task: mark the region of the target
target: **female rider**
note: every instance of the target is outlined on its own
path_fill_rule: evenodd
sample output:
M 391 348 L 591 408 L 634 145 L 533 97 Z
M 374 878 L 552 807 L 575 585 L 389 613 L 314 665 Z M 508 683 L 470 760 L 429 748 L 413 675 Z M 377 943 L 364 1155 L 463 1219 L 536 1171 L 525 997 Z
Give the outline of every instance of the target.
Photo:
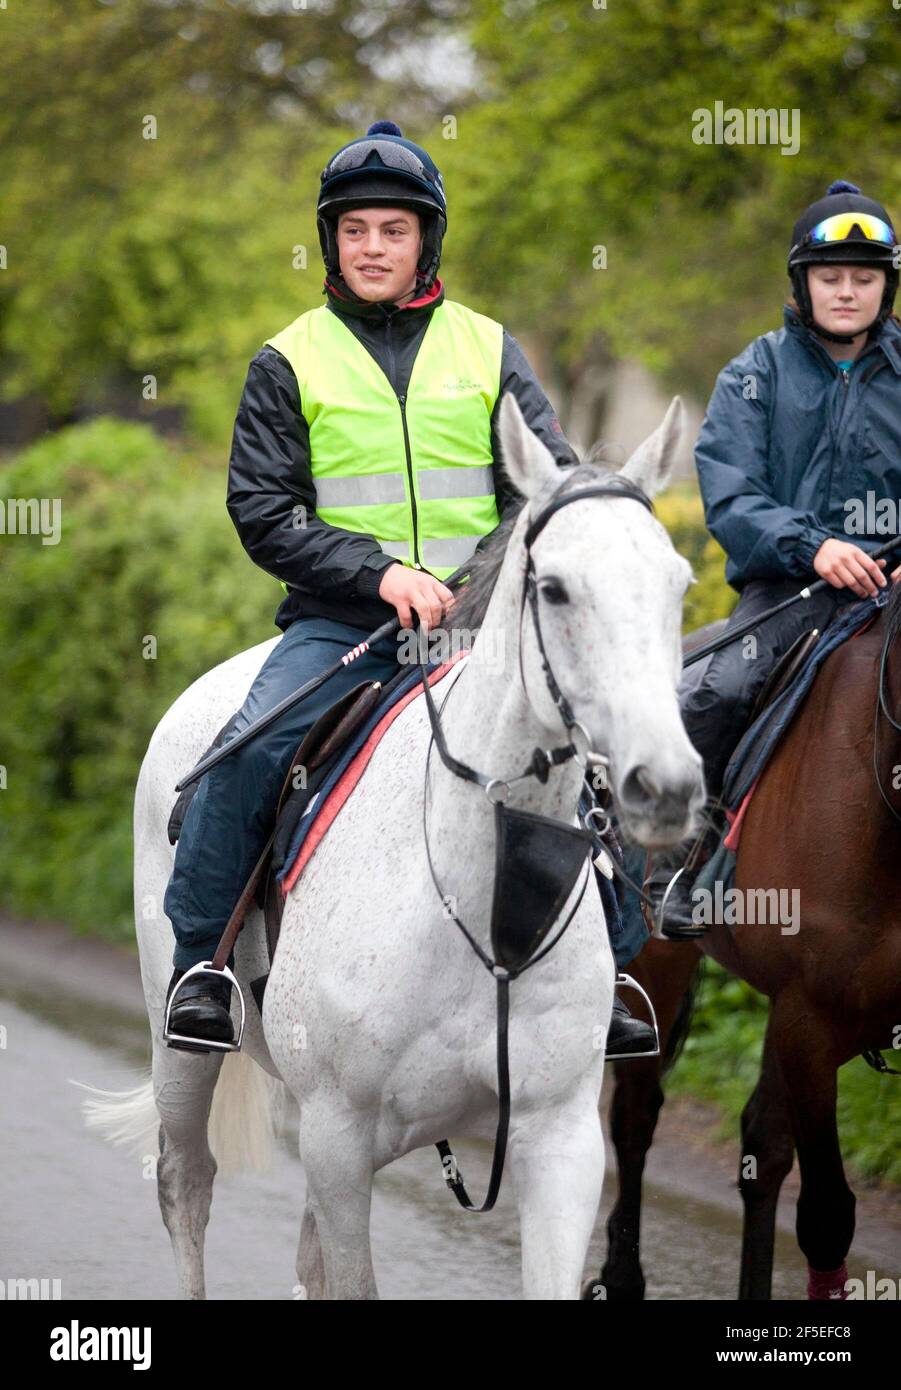
M 752 635 L 724 647 L 684 679 L 679 698 L 687 732 L 703 758 L 709 795 L 719 797 L 726 765 L 746 725 L 756 698 L 776 661 L 805 630 L 825 627 L 841 604 L 872 595 L 886 583 L 884 559 L 875 562 L 867 551 L 886 543 L 887 533 L 876 529 L 877 499 L 890 499 L 901 507 L 901 326 L 892 312 L 898 281 L 899 248 L 888 212 L 849 182 L 837 181 L 795 223 L 787 264 L 795 298 L 785 307 L 784 327 L 757 338 L 720 372 L 697 443 L 695 455 L 708 528 L 727 552 L 726 579 L 741 595 L 730 621 L 733 626 L 797 593 L 814 575 L 826 580 L 829 587 L 762 624 Z M 707 930 L 693 919 L 692 888 L 696 871 L 685 868 L 672 882 L 669 866 L 661 917 L 664 935 L 679 940 Z

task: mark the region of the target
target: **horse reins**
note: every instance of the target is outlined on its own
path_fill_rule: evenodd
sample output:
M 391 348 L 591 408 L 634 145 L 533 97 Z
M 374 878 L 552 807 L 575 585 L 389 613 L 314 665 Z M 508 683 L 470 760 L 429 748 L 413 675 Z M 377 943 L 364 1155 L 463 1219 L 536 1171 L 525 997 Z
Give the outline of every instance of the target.
M 587 731 L 576 718 L 553 673 L 542 636 L 538 605 L 538 592 L 531 547 L 552 516 L 568 503 L 593 497 L 635 499 L 653 513 L 651 500 L 640 487 L 618 474 L 616 482 L 568 490 L 568 479 L 527 528 L 524 539 L 526 565 L 519 619 L 519 669 L 523 692 L 530 703 L 522 666 L 523 618 L 528 597 L 542 666 L 548 689 L 569 737 L 569 743 L 550 749 L 535 748 L 528 766 L 518 775 L 504 779 L 489 777 L 453 756 L 448 748 L 427 679 L 425 664 L 420 655 L 419 666 L 432 733 L 427 750 L 423 799 L 423 837 L 431 877 L 443 905 L 483 965 L 497 981 L 497 1070 L 499 1113 L 487 1195 L 479 1207 L 473 1203 L 460 1176 L 452 1150 L 446 1138 L 436 1144 L 445 1172 L 445 1179 L 461 1206 L 479 1214 L 493 1209 L 500 1188 L 505 1160 L 510 1118 L 509 1033 L 509 982 L 539 961 L 558 943 L 581 903 L 590 875 L 590 867 L 567 919 L 548 942 L 517 969 L 503 967 L 484 950 L 471 932 L 448 905 L 449 901 L 437 879 L 428 844 L 426 811 L 429 759 L 434 742 L 446 767 L 456 776 L 482 787 L 489 801 L 506 801 L 511 785 L 533 776 L 545 784 L 551 769 L 573 758 L 583 758 L 587 769 L 591 741 Z M 579 751 L 572 736 L 579 729 L 586 747 Z M 453 686 L 440 706 L 442 713 Z

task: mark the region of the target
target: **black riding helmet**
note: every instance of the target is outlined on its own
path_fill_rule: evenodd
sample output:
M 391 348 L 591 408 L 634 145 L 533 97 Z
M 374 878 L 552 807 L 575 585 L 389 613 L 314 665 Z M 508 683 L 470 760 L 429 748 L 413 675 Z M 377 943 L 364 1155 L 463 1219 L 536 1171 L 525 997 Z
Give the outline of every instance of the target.
M 421 216 L 423 231 L 422 251 L 416 268 L 420 290 L 427 290 L 434 281 L 440 262 L 442 241 L 447 225 L 447 207 L 441 174 L 425 150 L 402 136 L 400 128 L 391 121 L 378 121 L 369 127 L 366 135 L 342 147 L 331 159 L 321 174 L 321 185 L 317 208 L 317 226 L 326 270 L 330 276 L 340 277 L 337 241 L 337 219 L 341 212 L 368 206 L 397 206 L 412 209 Z
M 857 186 L 843 179 L 830 184 L 825 197 L 810 205 L 795 224 L 788 259 L 788 270 L 802 322 L 821 336 L 840 343 L 852 342 L 855 335 L 836 334 L 814 324 L 807 280 L 807 267 L 812 264 L 834 263 L 875 265 L 885 269 L 886 282 L 878 316 L 868 327 L 871 335 L 879 330 L 892 311 L 899 280 L 895 232 L 888 214 L 880 204 L 862 195 Z

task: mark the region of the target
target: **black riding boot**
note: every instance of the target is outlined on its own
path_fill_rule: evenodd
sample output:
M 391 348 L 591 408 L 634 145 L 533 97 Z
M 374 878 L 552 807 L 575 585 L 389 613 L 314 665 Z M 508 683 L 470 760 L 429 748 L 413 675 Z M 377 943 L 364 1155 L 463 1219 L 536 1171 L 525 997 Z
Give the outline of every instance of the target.
M 610 1056 L 653 1054 L 656 1043 L 655 1029 L 650 1025 L 632 1017 L 627 1007 L 614 992 L 612 1015 L 606 1042 L 605 1055 Z
M 648 896 L 657 904 L 657 916 L 663 936 L 674 941 L 694 939 L 708 932 L 710 926 L 696 919 L 694 889 L 697 878 L 704 864 L 717 847 L 726 824 L 718 804 L 715 803 L 701 837 L 693 843 L 689 850 L 682 853 L 674 852 L 663 855 L 647 883 Z
M 169 1046 L 180 1050 L 211 1051 L 203 1046 L 204 1041 L 234 1042 L 234 1029 L 230 1013 L 231 983 L 224 978 L 218 979 L 209 974 L 200 974 L 190 979 L 179 991 L 169 1019 L 169 1032 L 197 1038 L 198 1045 L 169 1041 Z M 174 988 L 185 972 L 176 968 L 170 981 L 167 996 L 167 1007 Z
M 698 864 L 693 867 L 683 866 L 674 882 L 669 882 L 660 912 L 661 931 L 666 938 L 673 940 L 686 940 L 693 939 L 709 931 L 709 926 L 694 919 L 695 902 L 693 895 L 695 882 L 702 866 Z M 669 874 L 671 879 L 676 870 L 670 869 Z

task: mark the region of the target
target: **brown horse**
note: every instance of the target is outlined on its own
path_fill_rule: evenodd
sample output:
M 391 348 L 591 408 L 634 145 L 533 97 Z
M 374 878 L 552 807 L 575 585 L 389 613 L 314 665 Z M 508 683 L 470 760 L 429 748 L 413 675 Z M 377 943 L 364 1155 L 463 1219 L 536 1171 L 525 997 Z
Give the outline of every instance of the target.
M 845 1179 L 836 1121 L 837 1068 L 856 1056 L 897 1044 L 901 1022 L 901 777 L 901 653 L 901 584 L 896 583 L 874 622 L 828 656 L 808 696 L 761 777 L 745 817 L 738 850 L 735 884 L 745 904 L 764 902 L 762 890 L 787 890 L 798 907 L 797 919 L 715 926 L 698 943 L 702 950 L 769 997 L 770 1007 L 760 1078 L 744 1111 L 739 1186 L 745 1207 L 740 1298 L 769 1299 L 778 1193 L 797 1150 L 801 1183 L 795 1231 L 810 1270 L 810 1298 L 844 1297 L 845 1261 L 854 1231 L 855 1198 Z M 684 997 L 699 963 L 694 945 L 650 941 L 632 971 L 653 997 L 661 1019 L 662 1057 L 619 1064 L 610 1120 L 620 1173 L 620 1195 L 608 1222 L 609 1254 L 601 1276 L 608 1298 L 642 1297 L 644 1288 L 638 1252 L 641 1174 L 662 1100 L 661 1077 L 686 1024 Z

